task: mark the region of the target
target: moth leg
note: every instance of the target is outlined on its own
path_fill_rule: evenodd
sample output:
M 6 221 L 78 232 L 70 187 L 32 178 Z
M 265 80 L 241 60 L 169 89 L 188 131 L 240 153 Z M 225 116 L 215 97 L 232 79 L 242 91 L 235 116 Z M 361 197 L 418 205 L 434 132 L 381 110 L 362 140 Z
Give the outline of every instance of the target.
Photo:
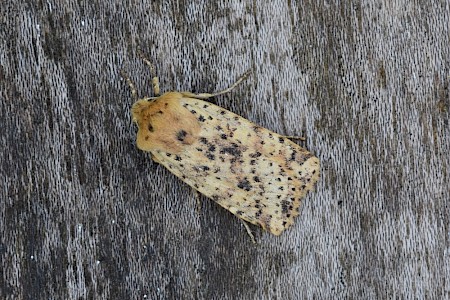
M 124 70 L 121 70 L 121 75 L 126 81 L 129 86 L 130 89 L 132 94 L 132 97 L 135 103 L 138 100 L 137 91 L 134 84 L 130 78 Z
M 160 162 L 154 155 L 150 154 L 151 159 L 155 162 L 160 164 Z
M 245 228 L 247 232 L 250 237 L 251 241 L 255 244 L 256 244 L 256 241 L 254 236 L 249 226 L 246 221 L 245 221 L 241 219 L 238 219 L 241 221 Z
M 201 193 L 194 189 L 192 189 L 192 192 L 194 196 L 196 199 L 197 212 L 200 216 L 202 211 L 202 210 L 200 198 L 201 197 Z
M 138 49 L 137 52 L 139 56 L 150 69 L 152 80 L 153 91 L 155 95 L 159 95 L 160 93 L 159 80 L 156 74 L 155 68 L 153 64 L 148 60 L 140 49 Z
M 297 136 L 290 136 L 282 135 L 281 137 L 287 138 L 289 139 L 300 140 L 305 141 L 306 139 L 305 137 Z
M 200 99 L 208 99 L 208 98 L 220 95 L 225 94 L 231 91 L 237 86 L 251 74 L 251 70 L 248 70 L 233 83 L 232 85 L 225 89 L 221 91 L 219 91 L 215 93 L 201 93 L 197 94 L 189 92 L 182 92 L 183 95 L 189 97 Z

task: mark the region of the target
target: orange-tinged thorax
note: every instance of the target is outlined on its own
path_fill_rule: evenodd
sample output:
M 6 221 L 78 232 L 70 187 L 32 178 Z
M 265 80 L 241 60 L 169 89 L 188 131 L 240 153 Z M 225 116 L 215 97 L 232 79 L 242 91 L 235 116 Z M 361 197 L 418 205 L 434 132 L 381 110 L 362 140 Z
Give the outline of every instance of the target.
M 183 148 L 192 144 L 198 139 L 198 134 L 201 128 L 198 120 L 189 110 L 182 106 L 181 102 L 183 95 L 177 92 L 168 92 L 153 100 L 142 99 L 133 104 L 132 109 L 132 119 L 138 124 L 137 143 L 138 148 L 145 151 L 154 151 L 159 150 L 174 154 L 181 152 Z

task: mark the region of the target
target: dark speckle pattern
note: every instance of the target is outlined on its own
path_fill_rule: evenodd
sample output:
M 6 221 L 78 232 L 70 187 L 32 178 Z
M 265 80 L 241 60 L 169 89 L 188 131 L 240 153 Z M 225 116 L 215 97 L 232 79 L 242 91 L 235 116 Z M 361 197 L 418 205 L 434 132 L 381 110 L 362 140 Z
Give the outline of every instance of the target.
M 181 130 L 177 132 L 177 140 L 180 141 L 184 141 L 185 137 L 186 137 L 187 133 L 185 130 Z
M 250 183 L 247 179 L 248 178 L 245 178 L 241 180 L 238 183 L 238 188 L 242 189 L 246 191 L 250 191 L 252 189 L 252 185 Z
M 182 118 L 176 122 L 167 122 L 167 126 L 175 126 L 176 130 L 170 135 L 173 141 L 165 140 L 167 146 L 172 142 L 183 147 L 178 151 L 164 151 L 152 153 L 154 158 L 186 183 L 244 220 L 261 226 L 272 233 L 277 235 L 293 224 L 294 218 L 298 216 L 301 200 L 317 181 L 319 174 L 319 160 L 306 150 L 284 137 L 256 125 L 241 117 L 205 101 L 188 99 L 182 101 L 183 110 L 202 128 L 193 136 L 190 123 L 184 122 Z M 171 103 L 165 108 L 163 116 L 171 115 L 169 109 L 175 105 Z M 186 141 L 193 142 L 188 145 Z

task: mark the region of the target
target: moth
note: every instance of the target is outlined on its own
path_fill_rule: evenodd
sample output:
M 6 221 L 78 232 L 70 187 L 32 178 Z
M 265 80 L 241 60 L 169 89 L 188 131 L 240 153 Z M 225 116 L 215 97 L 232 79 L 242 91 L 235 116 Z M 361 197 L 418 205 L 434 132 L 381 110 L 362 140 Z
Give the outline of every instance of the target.
M 131 108 L 132 118 L 137 125 L 137 148 L 150 153 L 153 160 L 165 167 L 176 176 L 196 190 L 220 205 L 244 221 L 257 225 L 275 235 L 280 235 L 283 231 L 294 223 L 294 218 L 298 216 L 301 199 L 312 189 L 319 178 L 320 168 L 319 159 L 305 149 L 293 142 L 286 136 L 281 135 L 259 126 L 236 114 L 204 100 L 229 92 L 248 76 L 248 71 L 230 87 L 220 92 L 196 94 L 189 92 L 167 92 L 159 96 L 159 86 L 157 77 L 153 74 L 153 84 L 156 97 L 147 97 L 137 100 L 137 94 L 134 85 L 126 74 L 122 76 L 127 80 L 136 101 Z M 142 57 L 153 73 L 154 67 L 146 58 Z

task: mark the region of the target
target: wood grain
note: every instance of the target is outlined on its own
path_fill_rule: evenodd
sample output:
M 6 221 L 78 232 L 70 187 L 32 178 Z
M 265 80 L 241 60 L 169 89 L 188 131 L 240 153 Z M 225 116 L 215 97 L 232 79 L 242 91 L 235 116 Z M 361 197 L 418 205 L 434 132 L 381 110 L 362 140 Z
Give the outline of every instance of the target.
M 417 298 L 442 299 L 450 297 L 450 172 L 449 86 L 450 66 L 449 2 L 445 0 L 429 1 L 276 1 L 152 1 L 144 4 L 137 1 L 5 1 L 0 6 L 0 222 L 0 299 L 280 299 Z M 306 197 L 295 225 L 278 238 L 252 227 L 260 244 L 253 245 L 241 223 L 227 211 L 196 193 L 135 147 L 136 129 L 130 119 L 131 93 L 119 74 L 122 68 L 129 73 L 142 97 L 151 91 L 150 72 L 135 52 L 140 48 L 155 63 L 163 91 L 184 90 L 195 92 L 214 92 L 227 86 L 250 67 L 254 74 L 231 93 L 211 100 L 217 104 L 281 134 L 306 136 L 302 145 L 321 158 L 323 175 L 315 191 Z

